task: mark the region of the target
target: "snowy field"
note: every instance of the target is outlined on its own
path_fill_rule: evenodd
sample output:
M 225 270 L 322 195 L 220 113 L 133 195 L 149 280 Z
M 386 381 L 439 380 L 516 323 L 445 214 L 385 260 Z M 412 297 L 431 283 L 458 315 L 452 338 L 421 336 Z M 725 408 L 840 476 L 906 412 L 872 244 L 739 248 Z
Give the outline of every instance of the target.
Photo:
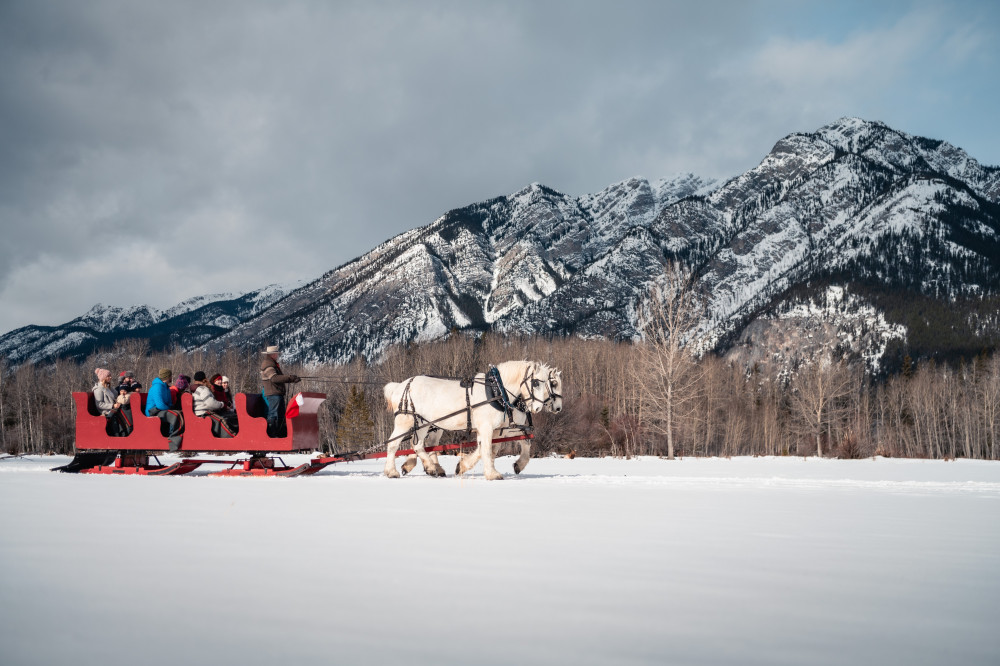
M 1000 464 L 971 461 L 748 459 L 533 460 L 522 476 L 486 483 L 479 470 L 469 478 L 380 477 L 380 461 L 334 465 L 313 477 L 282 479 L 183 477 L 149 478 L 56 474 L 46 470 L 69 459 L 56 457 L 0 461 L 0 664 L 535 664 L 1000 664 Z M 513 458 L 507 457 L 497 467 L 509 475 Z M 455 457 L 444 457 L 444 469 L 454 470 Z

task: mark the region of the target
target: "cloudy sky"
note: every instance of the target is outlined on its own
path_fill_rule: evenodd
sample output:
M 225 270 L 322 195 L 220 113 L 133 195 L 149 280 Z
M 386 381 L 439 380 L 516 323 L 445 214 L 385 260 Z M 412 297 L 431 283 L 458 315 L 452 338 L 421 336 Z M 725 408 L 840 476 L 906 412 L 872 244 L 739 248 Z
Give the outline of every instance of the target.
M 524 1 L 264 1 L 4 0 L 0 10 L 0 333 L 27 324 L 62 324 L 97 304 L 170 306 L 191 296 L 315 278 L 402 231 L 429 223 L 448 210 L 540 182 L 571 195 L 590 193 L 635 175 L 655 179 L 683 172 L 725 178 L 754 166 L 780 137 L 795 131 L 811 131 L 844 115 L 880 120 L 909 133 L 947 140 L 986 164 L 1000 164 L 996 110 L 1000 101 L 1000 2 L 812 2 Z

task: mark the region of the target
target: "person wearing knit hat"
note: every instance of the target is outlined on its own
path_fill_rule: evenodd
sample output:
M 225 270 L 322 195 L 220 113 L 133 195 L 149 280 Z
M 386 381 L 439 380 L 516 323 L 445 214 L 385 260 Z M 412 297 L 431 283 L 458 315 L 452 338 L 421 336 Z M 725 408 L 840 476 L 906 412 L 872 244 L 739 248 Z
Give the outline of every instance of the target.
M 179 374 L 173 385 L 170 388 L 172 399 L 172 409 L 179 410 L 181 409 L 181 394 L 187 392 L 188 392 L 191 381 L 190 377 L 183 374 Z
M 111 372 L 103 368 L 96 368 L 95 373 L 98 380 L 92 390 L 94 394 L 95 403 L 99 411 L 106 417 L 110 417 L 116 405 L 117 396 L 111 387 Z
M 106 431 L 109 436 L 124 436 L 131 432 L 132 423 L 130 409 L 127 418 L 121 412 L 127 409 L 127 394 L 118 394 L 111 388 L 112 376 L 110 370 L 99 368 L 94 371 L 98 380 L 92 390 L 96 407 L 107 420 Z
M 119 383 L 117 387 L 117 391 L 119 394 L 123 393 L 129 393 L 141 390 L 142 386 L 135 378 L 134 373 L 130 371 L 125 371 L 121 373 Z
M 229 378 L 223 375 L 216 374 L 210 380 L 213 385 L 213 393 L 217 399 L 223 401 L 226 405 L 226 409 L 232 411 L 234 408 L 233 396 L 229 387 Z
M 180 436 L 183 430 L 183 422 L 180 412 L 173 409 L 173 397 L 168 385 L 172 377 L 171 369 L 163 368 L 152 382 L 147 397 L 145 412 L 147 416 L 160 418 L 166 425 L 171 451 L 176 451 L 180 449 L 181 440 Z
M 222 375 L 219 373 L 215 373 L 208 379 L 207 384 L 211 390 L 215 399 L 225 403 L 227 402 L 226 393 L 221 384 L 221 379 Z

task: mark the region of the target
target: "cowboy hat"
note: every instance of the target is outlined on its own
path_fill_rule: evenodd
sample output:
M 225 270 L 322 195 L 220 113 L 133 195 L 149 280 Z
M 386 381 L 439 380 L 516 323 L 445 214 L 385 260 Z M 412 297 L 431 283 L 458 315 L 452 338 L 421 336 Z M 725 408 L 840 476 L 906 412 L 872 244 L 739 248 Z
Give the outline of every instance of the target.
M 268 346 L 265 350 L 260 353 L 262 354 L 269 355 L 279 353 L 279 346 Z

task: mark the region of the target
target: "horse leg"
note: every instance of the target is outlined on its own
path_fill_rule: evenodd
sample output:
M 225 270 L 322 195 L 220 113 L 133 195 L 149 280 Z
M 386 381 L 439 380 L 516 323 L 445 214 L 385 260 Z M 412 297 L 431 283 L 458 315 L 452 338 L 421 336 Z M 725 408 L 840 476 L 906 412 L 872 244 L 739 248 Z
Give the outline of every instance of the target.
M 426 473 L 441 477 L 445 477 L 446 473 L 440 465 L 437 452 L 433 452 L 428 454 L 430 460 L 432 464 L 432 469 L 429 471 L 425 469 Z M 440 443 L 443 432 L 442 430 L 435 430 L 429 434 L 427 441 L 431 447 L 436 446 Z
M 460 475 L 474 468 L 478 463 L 481 457 L 481 449 L 478 445 L 472 452 L 460 454 L 460 461 L 456 468 L 456 474 Z M 492 436 L 495 439 L 506 435 L 506 431 L 502 429 L 493 432 Z
M 431 466 L 423 465 L 424 473 L 429 476 L 446 476 L 446 472 L 439 466 L 437 452 L 433 453 L 428 453 L 428 457 L 431 462 Z M 402 466 L 402 473 L 407 474 L 414 469 L 419 459 L 418 455 L 415 453 L 410 455 Z M 437 430 L 428 434 L 424 445 L 425 451 L 428 446 L 436 446 L 439 442 L 443 431 Z
M 484 424 L 484 427 L 479 427 L 477 430 L 479 445 L 478 449 L 481 453 L 484 465 L 484 477 L 488 480 L 502 480 L 504 476 L 495 469 L 492 444 L 493 434 L 493 428 Z
M 440 467 L 430 458 L 425 449 L 424 441 L 428 434 L 428 428 L 425 427 L 418 430 L 416 437 L 416 442 L 414 446 L 414 450 L 416 454 L 420 459 L 426 474 L 433 476 L 438 476 L 437 471 Z
M 520 443 L 520 455 L 517 461 L 515 461 L 513 468 L 515 473 L 519 474 L 524 470 L 530 459 L 530 440 L 522 440 Z
M 457 466 L 456 467 L 456 475 L 462 475 L 476 466 L 481 456 L 481 450 L 478 445 L 477 448 L 468 454 L 461 455 Z
M 441 476 L 446 476 L 444 471 L 440 464 L 437 452 L 430 452 L 428 455 L 434 467 L 434 471 L 436 475 Z
M 396 469 L 394 460 L 396 452 L 399 448 L 402 440 L 408 439 L 403 437 L 413 427 L 413 418 L 401 415 L 395 419 L 395 426 L 387 446 L 387 452 L 384 473 L 388 478 L 399 478 L 400 474 Z

